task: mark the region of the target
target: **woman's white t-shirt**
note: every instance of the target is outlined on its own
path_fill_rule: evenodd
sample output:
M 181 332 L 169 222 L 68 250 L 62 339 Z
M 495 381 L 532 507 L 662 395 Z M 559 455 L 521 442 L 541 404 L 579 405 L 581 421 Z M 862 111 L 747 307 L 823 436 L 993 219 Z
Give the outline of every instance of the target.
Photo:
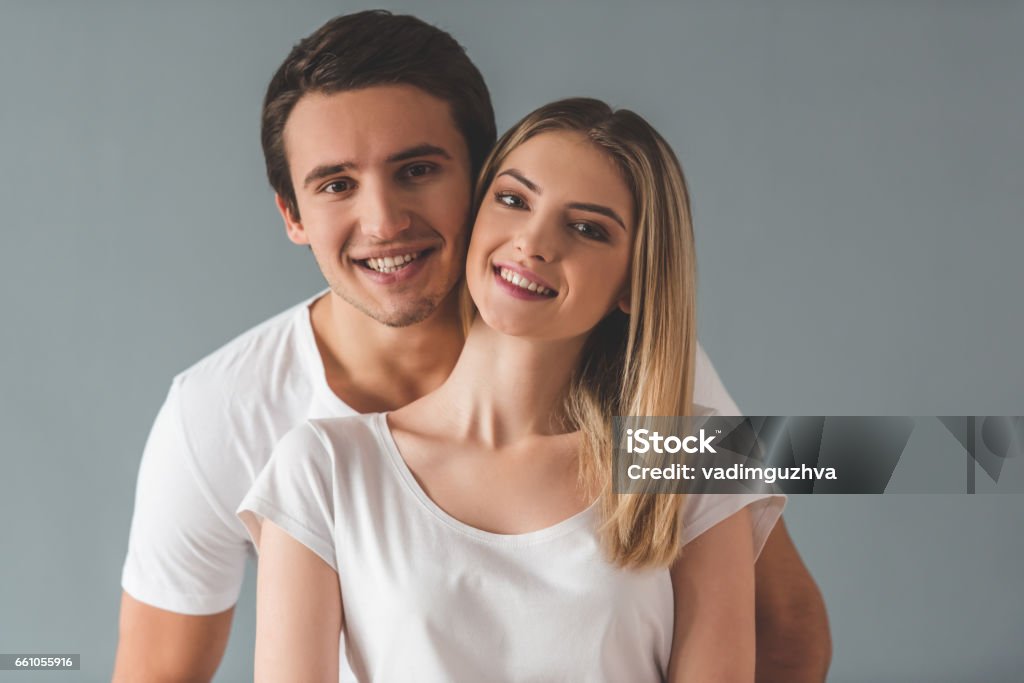
M 307 421 L 285 436 L 237 510 L 258 548 L 261 522 L 268 518 L 323 559 L 338 573 L 345 619 L 347 659 L 361 681 L 661 681 L 666 674 L 673 629 L 673 594 L 668 570 L 620 570 L 604 560 L 596 532 L 598 511 L 595 505 L 551 527 L 525 534 L 505 535 L 481 531 L 448 515 L 427 496 L 399 454 L 383 413 Z M 750 504 L 755 553 L 759 552 L 785 504 L 782 495 L 689 495 L 684 508 L 684 543 Z

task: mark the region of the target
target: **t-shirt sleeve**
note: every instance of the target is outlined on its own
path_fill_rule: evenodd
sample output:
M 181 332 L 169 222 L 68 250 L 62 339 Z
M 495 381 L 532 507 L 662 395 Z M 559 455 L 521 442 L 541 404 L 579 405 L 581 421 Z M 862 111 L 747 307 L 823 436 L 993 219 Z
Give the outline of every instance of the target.
M 736 494 L 687 494 L 682 510 L 683 528 L 682 545 L 686 545 L 717 524 L 744 508 L 749 506 L 752 528 L 752 536 L 755 561 L 759 555 L 772 529 L 780 517 L 787 497 L 780 494 Z
M 237 511 L 258 550 L 260 542 L 260 533 L 263 522 L 269 520 L 312 551 L 337 571 L 334 538 L 334 471 L 333 460 L 314 426 L 307 422 L 292 429 L 276 446 L 270 460 L 246 495 Z
M 248 550 L 247 540 L 239 531 L 229 511 L 215 505 L 194 469 L 194 462 L 180 412 L 180 387 L 177 381 L 172 386 L 150 432 L 140 465 L 127 554 L 122 573 L 122 587 L 132 598 L 164 610 L 193 615 L 213 614 L 224 611 L 236 603 L 242 584 Z
M 743 415 L 722 382 L 709 357 L 698 341 L 695 357 L 695 364 L 693 402 L 709 409 L 711 414 L 727 416 L 736 416 Z

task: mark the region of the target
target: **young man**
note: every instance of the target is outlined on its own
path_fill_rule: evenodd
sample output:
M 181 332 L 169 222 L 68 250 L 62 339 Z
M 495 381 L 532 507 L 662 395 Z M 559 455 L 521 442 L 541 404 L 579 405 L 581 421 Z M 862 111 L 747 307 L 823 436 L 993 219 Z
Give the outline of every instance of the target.
M 462 345 L 457 296 L 467 239 L 473 179 L 496 136 L 488 91 L 478 71 L 452 37 L 414 18 L 378 11 L 337 17 L 295 47 L 271 81 L 264 104 L 262 138 L 268 174 L 290 240 L 310 247 L 330 289 L 245 333 L 177 377 L 151 431 L 141 465 L 127 559 L 122 577 L 123 595 L 115 681 L 210 680 L 222 656 L 250 547 L 245 529 L 233 513 L 281 436 L 304 419 L 394 409 L 438 387 L 452 368 Z M 827 622 L 820 594 L 780 523 L 770 537 L 757 566 L 758 680 L 822 681 L 830 657 Z M 698 352 L 695 401 L 729 415 L 738 412 L 702 350 Z

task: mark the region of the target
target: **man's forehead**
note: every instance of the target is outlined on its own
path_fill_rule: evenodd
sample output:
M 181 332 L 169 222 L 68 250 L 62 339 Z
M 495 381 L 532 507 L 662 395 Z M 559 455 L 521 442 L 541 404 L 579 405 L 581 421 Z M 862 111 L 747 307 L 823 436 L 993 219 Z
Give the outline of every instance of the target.
M 285 125 L 284 136 L 286 151 L 303 156 L 343 155 L 355 162 L 383 161 L 416 147 L 432 146 L 444 150 L 454 158 L 460 150 L 451 148 L 465 145 L 447 103 L 413 86 L 388 86 L 372 87 L 327 94 L 318 92 L 304 95 L 296 104 Z

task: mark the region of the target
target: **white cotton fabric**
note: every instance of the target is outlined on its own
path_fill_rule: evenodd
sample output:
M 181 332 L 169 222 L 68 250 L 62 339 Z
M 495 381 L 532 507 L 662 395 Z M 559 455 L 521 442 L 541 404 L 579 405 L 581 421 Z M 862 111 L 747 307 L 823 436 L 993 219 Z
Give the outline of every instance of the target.
M 253 552 L 249 537 L 234 512 L 269 459 L 275 444 L 291 429 L 307 419 L 351 415 L 355 412 L 329 389 L 310 323 L 309 305 L 326 292 L 321 292 L 241 335 L 175 378 L 147 440 L 139 472 L 128 549 L 122 573 L 122 588 L 137 600 L 168 611 L 196 615 L 214 614 L 234 606 L 240 592 L 247 556 Z M 695 401 L 722 414 L 740 414 L 699 344 L 695 377 Z
M 246 559 L 253 550 L 246 531 L 233 512 L 269 458 L 274 446 L 289 429 L 309 418 L 355 414 L 328 387 L 310 323 L 308 307 L 320 294 L 253 328 L 176 377 L 148 437 L 139 472 L 128 550 L 122 573 L 122 588 L 137 600 L 162 609 L 185 614 L 204 615 L 223 611 L 235 605 L 243 582 Z
M 673 629 L 673 593 L 667 569 L 636 571 L 616 569 L 603 558 L 596 532 L 596 505 L 554 526 L 527 534 L 503 535 L 478 530 L 448 515 L 425 494 L 399 454 L 382 413 L 306 422 L 287 434 L 237 510 L 257 545 L 262 522 L 268 518 L 314 552 L 338 572 L 345 617 L 348 661 L 360 681 L 661 681 L 666 676 Z M 690 495 L 683 511 L 686 543 L 745 506 L 751 506 L 754 548 L 758 554 L 784 506 L 782 495 Z

